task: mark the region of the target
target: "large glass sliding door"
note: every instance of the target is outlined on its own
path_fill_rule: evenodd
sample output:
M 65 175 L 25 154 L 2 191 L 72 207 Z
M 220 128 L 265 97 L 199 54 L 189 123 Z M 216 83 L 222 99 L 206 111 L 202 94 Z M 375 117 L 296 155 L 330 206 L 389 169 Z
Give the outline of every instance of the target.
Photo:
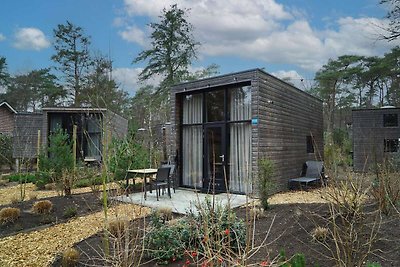
M 252 187 L 251 174 L 251 86 L 246 86 L 226 88 L 183 96 L 182 121 L 182 182 L 184 186 L 193 187 L 211 192 L 226 191 L 245 193 L 250 192 Z

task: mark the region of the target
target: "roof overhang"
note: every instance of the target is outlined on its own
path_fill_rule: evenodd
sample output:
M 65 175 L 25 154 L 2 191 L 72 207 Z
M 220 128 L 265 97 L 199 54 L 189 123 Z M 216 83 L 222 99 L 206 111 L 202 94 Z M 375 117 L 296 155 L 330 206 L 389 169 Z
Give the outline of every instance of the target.
M 19 113 L 15 110 L 15 109 L 11 107 L 12 106 L 8 104 L 8 103 L 4 101 L 5 102 L 1 102 L 0 105 L 0 107 L 5 106 L 12 112 L 15 114 Z

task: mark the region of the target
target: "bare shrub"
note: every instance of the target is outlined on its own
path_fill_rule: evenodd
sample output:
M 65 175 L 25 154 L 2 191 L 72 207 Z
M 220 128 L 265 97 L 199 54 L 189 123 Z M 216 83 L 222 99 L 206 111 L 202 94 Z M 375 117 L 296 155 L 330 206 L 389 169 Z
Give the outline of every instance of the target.
M 367 201 L 370 188 L 365 181 L 365 177 L 348 173 L 344 179 L 333 179 L 329 187 L 323 197 L 328 200 L 329 214 L 329 218 L 324 218 L 329 232 L 326 236 L 331 237 L 324 240 L 314 239 L 326 248 L 331 259 L 335 260 L 336 266 L 343 267 L 349 267 L 362 266 L 368 256 L 374 252 L 373 246 L 378 239 L 378 233 L 382 222 L 379 210 L 375 209 L 373 205 L 369 205 Z
M 165 222 L 172 220 L 173 215 L 172 212 L 172 208 L 166 207 L 162 207 L 157 209 L 157 212 L 162 221 Z
M 376 176 L 373 182 L 372 186 L 371 193 L 375 199 L 379 206 L 379 209 L 386 215 L 388 215 L 397 209 L 400 204 L 400 172 L 397 168 L 393 168 L 391 161 L 387 163 L 383 164 L 376 173 Z
M 20 216 L 20 209 L 18 208 L 7 207 L 0 210 L 0 223 L 4 224 L 8 223 L 12 223 L 16 221 Z
M 128 220 L 120 218 L 116 218 L 118 219 L 111 220 L 108 224 L 107 226 L 107 230 L 111 235 L 113 237 L 119 237 L 123 236 L 124 232 L 127 230 L 129 222 Z
M 52 202 L 48 200 L 41 200 L 43 201 L 38 201 L 33 204 L 32 209 L 34 213 L 41 214 L 49 214 L 51 211 L 53 207 L 53 206 Z
M 44 186 L 45 190 L 56 190 L 56 184 L 54 183 L 48 183 L 50 184 L 45 184 Z
M 329 229 L 325 227 L 317 226 L 316 229 L 315 227 L 311 233 L 313 240 L 318 240 L 316 241 L 324 242 L 326 241 L 328 236 L 329 236 Z

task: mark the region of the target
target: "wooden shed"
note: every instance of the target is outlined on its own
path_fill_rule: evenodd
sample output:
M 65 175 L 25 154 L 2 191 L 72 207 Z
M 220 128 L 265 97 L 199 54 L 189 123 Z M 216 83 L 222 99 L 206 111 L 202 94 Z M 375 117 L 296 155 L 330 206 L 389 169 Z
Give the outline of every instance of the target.
M 389 158 L 399 152 L 400 134 L 400 125 L 399 121 L 400 113 L 400 108 L 390 107 L 378 109 L 356 109 L 352 111 L 353 152 L 353 166 L 355 171 L 364 171 L 375 170 L 376 164 L 382 163 L 384 159 Z
M 259 69 L 254 69 L 176 85 L 172 87 L 171 144 L 171 154 L 175 156 L 178 169 L 178 178 L 180 186 L 208 191 L 213 190 L 222 192 L 227 191 L 238 193 L 251 193 L 257 190 L 258 161 L 262 158 L 270 158 L 275 164 L 274 180 L 278 190 L 286 189 L 289 178 L 299 177 L 303 164 L 308 160 L 321 160 L 323 153 L 323 113 L 321 101 L 305 92 Z

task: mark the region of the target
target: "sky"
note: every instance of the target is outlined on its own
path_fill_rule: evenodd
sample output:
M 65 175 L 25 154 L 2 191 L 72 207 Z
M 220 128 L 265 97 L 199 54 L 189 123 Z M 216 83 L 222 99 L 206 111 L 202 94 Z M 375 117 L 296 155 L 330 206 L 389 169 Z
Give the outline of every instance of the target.
M 0 12 L 0 56 L 6 57 L 9 72 L 13 75 L 26 73 L 31 70 L 56 66 L 51 57 L 55 52 L 52 45 L 53 39 L 53 29 L 67 21 L 83 28 L 86 34 L 91 37 L 91 50 L 96 53 L 109 54 L 113 62 L 113 76 L 121 87 L 132 95 L 142 84 L 136 79 L 146 63 L 132 64 L 133 59 L 143 50 L 149 48 L 151 32 L 148 23 L 158 21 L 163 8 L 176 3 L 181 8 L 189 9 L 187 19 L 194 27 L 193 37 L 201 43 L 198 53 L 198 58 L 193 63 L 192 70 L 198 70 L 212 64 L 220 65 L 219 72 L 223 74 L 261 67 L 266 71 L 281 78 L 291 78 L 291 82 L 301 89 L 309 88 L 316 71 L 330 60 L 345 54 L 351 54 L 367 56 L 381 56 L 395 46 L 400 44 L 400 40 L 389 42 L 379 39 L 388 21 L 384 18 L 387 12 L 386 7 L 379 4 L 379 0 L 139 0 L 2 0 Z M 156 84 L 160 81 L 156 79 L 146 82 L 150 84 Z

